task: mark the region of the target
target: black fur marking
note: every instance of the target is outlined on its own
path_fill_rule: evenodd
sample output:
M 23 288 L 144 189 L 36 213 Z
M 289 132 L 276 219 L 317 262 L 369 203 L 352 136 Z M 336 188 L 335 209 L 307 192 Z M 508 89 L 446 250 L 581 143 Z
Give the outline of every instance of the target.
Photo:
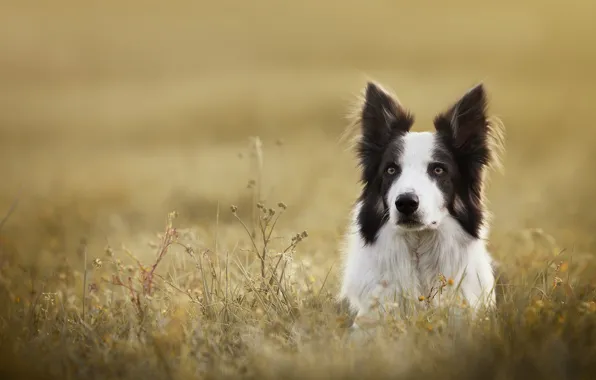
M 357 149 L 362 173 L 363 190 L 358 200 L 362 203 L 358 218 L 358 222 L 361 234 L 367 244 L 372 244 L 376 239 L 378 231 L 388 219 L 388 206 L 385 199 L 385 195 L 391 185 L 399 176 L 399 167 L 397 163 L 402 151 L 401 137 L 409 131 L 414 121 L 413 116 L 407 111 L 390 95 L 374 83 L 368 82 L 365 92 L 365 99 L 361 115 L 362 137 Z M 398 171 L 392 175 L 387 174 L 386 170 L 389 165 L 394 165 Z
M 465 94 L 461 99 L 446 112 L 437 116 L 434 122 L 437 133 L 437 148 L 436 155 L 438 160 L 442 159 L 453 162 L 455 169 L 449 176 L 449 183 L 439 183 L 440 188 L 445 192 L 449 211 L 466 231 L 475 238 L 479 238 L 479 233 L 485 218 L 483 192 L 483 178 L 484 172 L 490 160 L 490 148 L 488 142 L 488 123 L 486 115 L 487 101 L 483 85 L 478 85 Z
M 427 171 L 430 178 L 434 179 L 438 187 L 441 191 L 449 209 L 452 209 L 456 194 L 455 192 L 457 184 L 459 180 L 459 171 L 453 155 L 449 149 L 443 145 L 441 140 L 437 138 L 435 148 L 433 154 L 433 162 L 429 164 Z M 444 172 L 438 176 L 435 172 L 436 167 L 440 167 Z

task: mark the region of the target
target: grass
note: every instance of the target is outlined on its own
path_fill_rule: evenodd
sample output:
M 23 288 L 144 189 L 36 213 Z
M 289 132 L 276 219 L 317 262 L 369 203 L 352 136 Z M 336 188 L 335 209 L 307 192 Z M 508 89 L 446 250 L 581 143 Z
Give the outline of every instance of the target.
M 453 324 L 446 310 L 436 309 L 398 319 L 388 319 L 374 330 L 370 340 L 352 341 L 346 329 L 352 318 L 343 304 L 336 302 L 334 280 L 330 278 L 333 264 L 321 271 L 299 257 L 303 242 L 310 238 L 306 230 L 285 237 L 275 228 L 289 209 L 283 201 L 274 206 L 249 202 L 246 210 L 234 205 L 217 211 L 215 236 L 221 236 L 226 228 L 242 233 L 232 249 L 219 249 L 221 241 L 208 242 L 210 235 L 194 229 L 177 227 L 177 212 L 168 213 L 165 229 L 147 244 L 144 262 L 133 249 L 106 245 L 102 255 L 89 256 L 86 240 L 81 241 L 78 251 L 83 265 L 75 268 L 67 258 L 42 278 L 36 278 L 36 266 L 16 268 L 10 258 L 2 264 L 2 351 L 8 355 L 4 365 L 8 374 L 44 378 L 238 378 L 330 378 L 356 378 L 371 374 L 377 377 L 432 378 L 439 376 L 453 378 L 494 378 L 529 377 L 534 378 L 589 377 L 595 367 L 592 359 L 596 345 L 590 336 L 596 325 L 596 288 L 588 281 L 592 257 L 560 250 L 553 237 L 540 230 L 524 230 L 516 242 L 530 247 L 526 254 L 504 263 L 511 282 L 506 285 L 498 311 L 474 320 L 465 318 L 463 328 Z M 254 199 L 261 186 L 254 179 L 248 185 L 249 199 Z M 219 226 L 220 213 L 230 214 L 235 224 Z M 441 277 L 438 290 L 456 285 Z M 255 161 L 264 153 L 253 144 Z M 425 302 L 437 292 L 411 302 Z M 465 312 L 466 304 L 455 305 Z
M 49 3 L 20 1 L 0 5 L 0 134 L 0 376 L 4 378 L 355 378 L 373 375 L 380 378 L 591 378 L 594 368 L 596 210 L 592 200 L 596 183 L 592 168 L 596 130 L 593 126 L 594 50 L 593 2 L 507 1 L 492 4 L 461 0 L 429 5 L 422 2 L 281 2 L 176 2 L 166 6 L 157 2 L 126 0 L 90 5 L 68 0 Z M 503 173 L 493 173 L 488 191 L 492 219 L 489 249 L 502 264 L 510 281 L 497 314 L 457 327 L 442 309 L 387 322 L 365 346 L 355 346 L 345 333 L 351 317 L 335 299 L 339 287 L 340 249 L 351 204 L 358 193 L 356 161 L 341 139 L 353 99 L 369 75 L 393 90 L 417 117 L 416 130 L 432 129 L 432 117 L 479 80 L 485 81 L 491 99 L 490 112 L 504 121 L 507 139 Z M 454 286 L 445 278 L 438 288 Z

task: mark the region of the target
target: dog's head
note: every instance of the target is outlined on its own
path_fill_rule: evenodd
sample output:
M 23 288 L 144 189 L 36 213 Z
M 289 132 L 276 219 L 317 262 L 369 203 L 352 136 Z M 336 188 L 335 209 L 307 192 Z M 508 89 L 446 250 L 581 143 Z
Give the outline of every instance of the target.
M 484 219 L 482 186 L 485 168 L 491 161 L 492 155 L 490 138 L 491 126 L 486 115 L 487 100 L 483 85 L 478 85 L 470 90 L 446 111 L 438 115 L 434 120 L 435 132 L 409 132 L 415 119 L 393 96 L 376 84 L 370 82 L 365 89 L 365 97 L 360 116 L 362 134 L 358 146 L 358 153 L 362 170 L 363 192 L 360 199 L 362 204 L 359 219 L 362 234 L 368 242 L 374 241 L 379 228 L 385 223 L 395 226 L 397 230 L 404 231 L 437 229 L 448 215 L 454 217 L 466 232 L 477 238 Z

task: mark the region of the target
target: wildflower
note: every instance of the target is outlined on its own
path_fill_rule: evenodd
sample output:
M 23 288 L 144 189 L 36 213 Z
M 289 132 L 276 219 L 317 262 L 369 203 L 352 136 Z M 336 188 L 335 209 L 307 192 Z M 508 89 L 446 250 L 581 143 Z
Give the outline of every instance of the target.
M 283 202 L 279 202 L 278 205 L 279 208 L 283 210 L 287 209 L 287 205 Z
M 93 261 L 93 266 L 96 268 L 101 268 L 102 264 L 102 263 L 101 259 L 97 258 L 96 257 Z
M 454 285 L 454 281 L 453 278 L 449 278 L 447 282 L 447 283 L 449 286 L 453 286 Z
M 426 298 L 426 297 L 422 295 L 418 297 L 418 300 L 421 302 L 425 300 Z

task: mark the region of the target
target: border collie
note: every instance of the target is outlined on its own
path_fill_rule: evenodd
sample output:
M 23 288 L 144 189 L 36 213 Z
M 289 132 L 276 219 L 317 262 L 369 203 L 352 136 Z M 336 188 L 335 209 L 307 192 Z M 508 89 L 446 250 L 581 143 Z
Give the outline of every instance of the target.
M 501 136 L 496 124 L 491 123 L 486 115 L 487 101 L 484 86 L 480 84 L 471 89 L 452 106 L 434 119 L 435 132 L 410 132 L 415 118 L 390 93 L 377 84 L 370 82 L 366 86 L 363 104 L 359 110 L 358 121 L 361 131 L 357 146 L 363 189 L 352 211 L 352 223 L 347 238 L 347 246 L 340 297 L 348 301 L 353 312 L 361 317 L 387 303 L 397 306 L 399 312 L 440 305 L 442 301 L 436 293 L 449 288 L 459 295 L 461 303 L 468 304 L 474 314 L 480 307 L 492 307 L 495 302 L 493 261 L 485 246 L 488 214 L 485 208 L 483 191 L 486 169 L 495 162 Z

